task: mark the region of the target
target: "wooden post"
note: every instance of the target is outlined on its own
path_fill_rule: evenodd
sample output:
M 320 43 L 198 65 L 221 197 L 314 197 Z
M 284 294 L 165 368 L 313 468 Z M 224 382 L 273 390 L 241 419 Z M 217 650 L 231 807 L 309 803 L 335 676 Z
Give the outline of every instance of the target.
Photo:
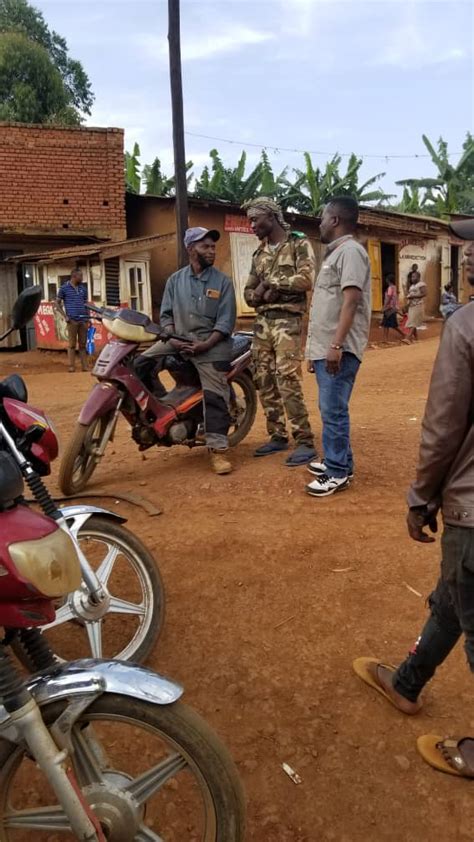
M 188 226 L 188 212 L 187 179 L 184 137 L 184 124 L 181 61 L 180 32 L 180 0 L 168 0 L 168 15 L 169 29 L 168 33 L 170 76 L 172 111 L 174 157 L 175 181 L 175 205 L 178 267 L 182 267 L 188 263 L 188 256 L 183 241 L 184 233 Z

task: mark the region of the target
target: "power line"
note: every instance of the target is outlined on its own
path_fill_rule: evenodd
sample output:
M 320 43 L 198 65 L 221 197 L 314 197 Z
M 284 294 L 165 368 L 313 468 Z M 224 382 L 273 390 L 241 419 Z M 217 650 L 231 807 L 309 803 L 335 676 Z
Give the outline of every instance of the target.
M 355 153 L 329 152 L 318 150 L 300 149 L 277 146 L 260 143 L 244 142 L 227 138 L 218 137 L 187 131 L 186 130 L 185 135 L 244 147 L 252 147 L 271 151 L 276 153 L 283 152 L 289 152 L 303 154 L 307 152 L 312 155 L 319 155 L 327 157 L 334 157 L 336 154 L 348 158 Z M 375 154 L 364 154 L 356 157 L 378 159 L 388 161 L 393 158 L 400 159 L 412 159 L 431 158 L 431 155 L 423 153 L 424 154 L 387 154 L 383 155 Z M 460 152 L 450 152 L 447 157 L 463 154 Z

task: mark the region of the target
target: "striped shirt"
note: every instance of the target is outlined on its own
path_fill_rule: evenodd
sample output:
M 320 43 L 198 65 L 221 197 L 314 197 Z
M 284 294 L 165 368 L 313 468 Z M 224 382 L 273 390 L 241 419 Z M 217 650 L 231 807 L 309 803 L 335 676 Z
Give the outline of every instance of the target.
M 91 318 L 86 308 L 87 298 L 87 288 L 85 284 L 81 283 L 76 287 L 69 281 L 62 285 L 58 291 L 57 299 L 64 303 L 64 307 L 67 318 L 76 321 L 87 321 Z

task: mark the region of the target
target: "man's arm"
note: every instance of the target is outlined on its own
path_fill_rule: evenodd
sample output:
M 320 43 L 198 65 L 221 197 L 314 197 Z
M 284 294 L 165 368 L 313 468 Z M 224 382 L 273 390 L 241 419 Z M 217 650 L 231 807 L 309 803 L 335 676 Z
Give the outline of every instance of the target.
M 256 268 L 255 257 L 253 257 L 248 280 L 244 289 L 244 299 L 249 306 L 254 307 L 259 306 L 263 300 L 263 296 L 266 287 L 261 283 L 261 279 Z
M 362 297 L 362 291 L 367 272 L 367 264 L 363 255 L 358 251 L 352 248 L 350 252 L 343 253 L 338 268 L 340 281 L 343 297 L 343 301 L 337 327 L 332 340 L 332 345 L 342 346 L 350 330 L 357 310 Z M 336 374 L 339 370 L 342 357 L 342 348 L 330 348 L 326 357 L 326 368 L 329 374 Z
M 464 440 L 468 426 L 473 421 L 470 417 L 472 402 L 472 354 L 467 339 L 457 327 L 456 318 L 452 317 L 445 325 L 437 357 L 434 365 L 422 427 L 422 433 L 416 479 L 407 495 L 410 509 L 425 506 L 438 507 L 444 482 Z
M 311 243 L 306 237 L 302 238 L 296 238 L 294 241 L 295 255 L 295 267 L 279 266 L 277 272 L 271 282 L 271 288 L 275 287 L 284 292 L 305 292 L 311 290 L 315 279 L 316 267 L 314 253 Z
M 64 294 L 63 287 L 60 287 L 57 293 L 57 297 L 54 303 L 54 307 L 56 308 L 66 321 L 69 321 L 65 310 L 64 303 Z

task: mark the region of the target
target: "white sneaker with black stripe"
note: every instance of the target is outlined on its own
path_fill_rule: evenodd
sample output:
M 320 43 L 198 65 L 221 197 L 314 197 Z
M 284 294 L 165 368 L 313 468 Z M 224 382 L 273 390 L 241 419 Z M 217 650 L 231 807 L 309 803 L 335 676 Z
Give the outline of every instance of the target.
M 321 477 L 322 475 L 327 474 L 327 467 L 323 461 L 315 461 L 310 462 L 307 466 L 307 470 L 313 475 L 317 477 Z M 348 474 L 348 479 L 352 480 L 354 476 L 352 472 Z
M 320 476 L 306 486 L 306 491 L 309 495 L 317 497 L 323 497 L 328 496 L 343 490 L 349 487 L 350 482 L 347 476 L 342 478 L 334 477 L 330 477 L 326 474 L 321 474 Z

